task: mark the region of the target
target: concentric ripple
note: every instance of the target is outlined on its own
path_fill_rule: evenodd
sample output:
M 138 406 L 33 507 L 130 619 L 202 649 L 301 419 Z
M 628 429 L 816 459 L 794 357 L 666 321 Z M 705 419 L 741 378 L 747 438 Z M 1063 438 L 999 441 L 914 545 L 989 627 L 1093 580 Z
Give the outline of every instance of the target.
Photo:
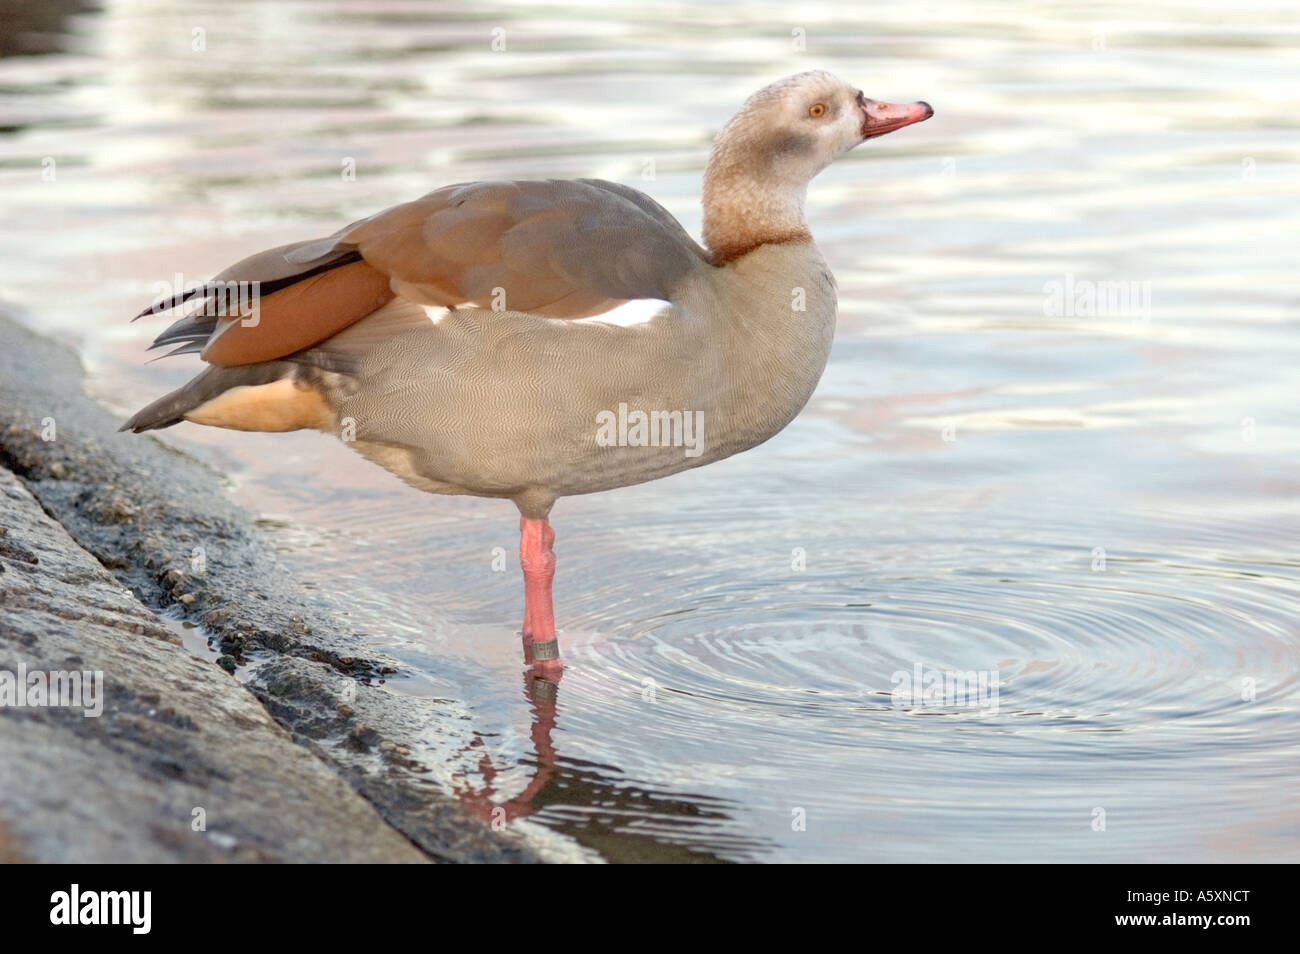
M 1217 834 L 1224 824 L 1218 806 L 1238 792 L 1281 787 L 1295 772 L 1300 649 L 1294 634 L 1300 570 L 1143 554 L 1110 560 L 1102 571 L 1051 546 L 1002 547 L 1003 570 L 975 569 L 937 575 L 854 573 L 852 567 L 791 583 L 743 586 L 702 580 L 675 593 L 672 606 L 615 632 L 576 638 L 564 687 L 566 707 L 563 728 L 576 739 L 598 736 L 604 749 L 633 753 L 640 777 L 727 799 L 735 831 L 762 834 L 759 857 L 839 859 L 910 858 L 919 845 L 900 837 L 900 819 L 939 845 L 969 844 L 983 857 L 1017 857 L 1027 839 L 1068 840 L 1077 857 L 1100 858 Z M 927 673 L 986 671 L 995 698 L 896 699 L 895 673 L 914 674 L 917 666 Z M 954 565 L 977 563 L 979 550 L 955 540 L 932 542 Z M 1087 837 L 1097 807 L 1124 819 L 1091 844 Z M 675 839 L 717 853 L 717 835 L 678 831 Z M 808 820 L 806 831 L 790 827 L 800 809 Z M 1165 525 L 1174 536 L 1193 531 Z

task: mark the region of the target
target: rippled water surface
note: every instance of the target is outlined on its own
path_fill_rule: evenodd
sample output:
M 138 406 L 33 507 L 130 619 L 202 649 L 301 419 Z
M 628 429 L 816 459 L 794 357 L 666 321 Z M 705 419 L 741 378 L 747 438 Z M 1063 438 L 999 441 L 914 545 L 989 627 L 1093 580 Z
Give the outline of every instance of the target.
M 144 365 L 143 348 L 161 325 L 126 322 L 175 271 L 197 280 L 255 249 L 314 235 L 446 183 L 480 178 L 600 176 L 648 190 L 698 234 L 698 184 L 709 139 L 749 91 L 787 72 L 827 66 L 882 99 L 931 101 L 935 119 L 855 150 L 812 184 L 808 220 L 840 283 L 840 322 L 829 368 L 808 410 L 776 440 L 736 458 L 663 481 L 557 505 L 557 615 L 570 665 L 553 706 L 530 701 L 520 674 L 517 514 L 508 502 L 429 497 L 407 488 L 322 434 L 246 435 L 181 426 L 163 436 L 231 473 L 235 498 L 264 515 L 287 561 L 326 605 L 428 676 L 390 688 L 458 699 L 473 716 L 471 737 L 454 742 L 432 725 L 420 756 L 449 786 L 483 791 L 617 860 L 1296 860 L 1300 687 L 1298 234 L 1300 230 L 1300 30 L 1292 4 L 957 3 L 872 5 L 688 5 L 122 2 L 45 7 L 40 43 L 7 41 L 0 64 L 0 293 L 7 308 L 81 349 L 97 397 L 126 414 L 194 372 L 187 359 Z M 890 695 L 915 671 L 985 673 L 981 706 Z M 1136 282 L 1114 309 L 1053 306 L 1053 287 Z

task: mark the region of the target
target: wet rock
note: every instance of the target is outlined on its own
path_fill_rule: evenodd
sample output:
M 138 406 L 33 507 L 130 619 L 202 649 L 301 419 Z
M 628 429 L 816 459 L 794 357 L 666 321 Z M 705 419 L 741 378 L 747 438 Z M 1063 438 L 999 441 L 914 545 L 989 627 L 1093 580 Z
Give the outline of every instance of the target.
M 382 676 L 418 678 L 404 664 L 375 651 L 373 642 L 344 628 L 345 608 L 326 604 L 321 594 L 306 594 L 278 561 L 254 518 L 228 501 L 224 477 L 152 436 L 116 433 L 120 421 L 81 393 L 81 367 L 73 354 L 0 316 L 0 466 L 7 467 L 82 548 L 149 610 L 165 609 L 201 626 L 217 654 L 211 662 L 191 658 L 191 664 L 222 685 L 246 704 L 271 717 L 368 800 L 380 815 L 433 859 L 460 861 L 536 861 L 554 857 L 576 860 L 583 856 L 557 836 L 515 825 L 500 833 L 490 830 L 418 772 L 380 751 L 383 740 L 417 751 L 430 726 L 456 721 L 462 710 L 452 701 L 408 697 L 381 689 Z M 131 659 L 141 645 L 165 646 L 172 653 L 171 633 L 154 619 L 129 615 L 115 635 L 121 659 Z M 39 565 L 0 559 L 0 588 L 20 574 L 40 575 Z M 236 840 L 250 859 L 261 850 L 251 833 Z M 57 440 L 41 440 L 41 420 L 57 420 Z M 355 717 L 343 717 L 337 709 L 343 684 L 350 686 L 346 702 Z M 189 572 L 195 550 L 203 554 L 203 573 Z M 160 690 L 175 680 L 153 671 Z M 36 632 L 18 632 L 13 640 L 36 639 Z M 358 735 L 354 721 L 363 715 L 367 729 Z M 168 702 L 179 714 L 188 711 L 177 702 Z M 82 624 L 62 615 L 74 630 Z M 114 818 L 115 802 L 102 818 Z M 181 574 L 169 583 L 168 571 Z
M 418 862 L 426 860 L 332 769 L 301 747 L 233 680 L 172 643 L 170 631 L 53 521 L 8 470 L 0 469 L 0 522 L 5 528 L 0 564 L 41 567 L 38 573 L 0 575 L 0 674 L 77 672 L 91 692 L 79 695 L 73 708 L 10 704 L 0 692 L 0 748 L 0 861 L 75 862 Z

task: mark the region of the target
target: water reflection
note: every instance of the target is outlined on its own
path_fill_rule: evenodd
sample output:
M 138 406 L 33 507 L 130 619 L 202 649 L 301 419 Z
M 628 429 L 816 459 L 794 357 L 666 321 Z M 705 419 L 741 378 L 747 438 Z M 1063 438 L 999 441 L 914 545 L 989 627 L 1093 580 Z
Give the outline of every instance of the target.
M 696 863 L 749 858 L 764 846 L 758 841 L 729 833 L 728 801 L 699 794 L 680 794 L 647 786 L 625 778 L 616 766 L 567 759 L 557 753 L 553 738 L 559 703 L 559 687 L 551 680 L 524 673 L 525 691 L 530 701 L 532 758 L 519 759 L 518 768 L 531 778 L 521 791 L 511 794 L 498 789 L 498 768 L 489 749 L 489 740 L 479 733 L 457 757 L 470 753 L 478 756 L 472 775 L 468 770 L 456 775 L 451 786 L 462 804 L 484 823 L 499 828 L 514 820 L 545 813 L 544 822 L 619 862 Z

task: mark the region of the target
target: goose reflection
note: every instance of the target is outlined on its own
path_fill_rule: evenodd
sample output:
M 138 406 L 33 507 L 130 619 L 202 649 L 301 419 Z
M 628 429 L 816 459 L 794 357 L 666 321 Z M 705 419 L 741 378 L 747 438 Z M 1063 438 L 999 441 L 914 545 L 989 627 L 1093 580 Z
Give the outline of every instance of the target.
M 462 752 L 477 751 L 475 780 L 466 772 L 458 773 L 452 785 L 457 800 L 470 815 L 499 830 L 518 819 L 531 818 L 604 855 L 623 861 L 674 863 L 724 863 L 759 858 L 770 846 L 766 839 L 735 835 L 734 802 L 702 795 L 670 791 L 628 779 L 614 766 L 563 757 L 557 750 L 554 738 L 559 712 L 560 678 L 551 679 L 525 671 L 523 683 L 531 714 L 530 737 L 534 758 L 519 762 L 517 768 L 531 771 L 531 778 L 519 793 L 505 798 L 501 785 L 507 767 L 489 749 L 489 740 L 479 732 Z

